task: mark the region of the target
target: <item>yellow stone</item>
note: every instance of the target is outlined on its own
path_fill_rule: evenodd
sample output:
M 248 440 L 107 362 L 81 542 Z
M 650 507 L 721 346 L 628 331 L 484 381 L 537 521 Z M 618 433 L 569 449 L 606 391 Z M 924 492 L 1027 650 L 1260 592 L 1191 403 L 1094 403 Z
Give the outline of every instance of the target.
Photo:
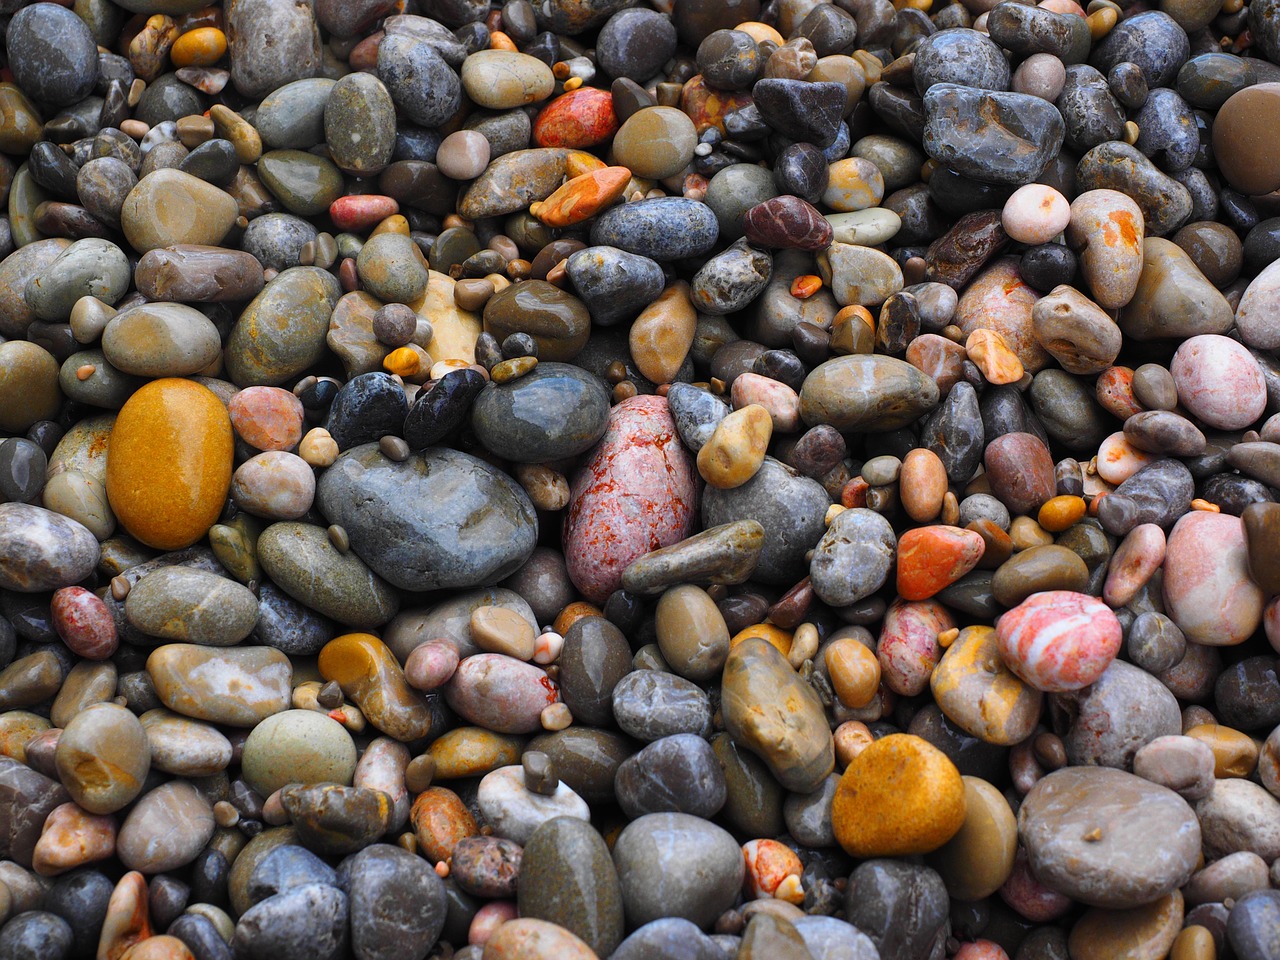
M 669 384 L 678 372 L 693 343 L 697 319 L 697 315 L 689 297 L 689 285 L 684 281 L 676 281 L 666 288 L 658 298 L 641 312 L 632 325 L 629 336 L 629 344 L 633 360 L 642 375 L 657 384 Z
M 1067 495 L 1053 497 L 1043 504 L 1038 513 L 1037 520 L 1043 529 L 1054 533 L 1065 531 L 1085 516 L 1087 505 L 1082 497 Z
M 457 360 L 469 365 L 475 362 L 475 345 L 482 328 L 479 314 L 459 308 L 454 299 L 455 281 L 447 275 L 436 271 L 430 271 L 427 287 L 421 298 L 407 305 L 432 324 L 433 335 L 426 349 L 433 364 L 445 360 Z
M 426 752 L 435 762 L 435 780 L 448 780 L 482 776 L 498 768 L 518 764 L 528 738 L 519 736 L 499 734 L 479 727 L 461 727 L 447 732 L 431 744 Z
M 1218 779 L 1246 777 L 1252 773 L 1259 759 L 1259 747 L 1253 739 L 1242 732 L 1229 727 L 1215 724 L 1201 724 L 1186 730 L 1184 735 L 1199 740 L 1212 750 L 1215 760 L 1214 776 Z
M 711 437 L 699 451 L 696 462 L 699 473 L 708 484 L 719 489 L 733 489 L 747 483 L 760 469 L 772 435 L 772 418 L 767 409 L 759 404 L 750 404 L 729 414 L 717 426 Z
M 774 647 L 785 657 L 789 655 L 792 643 L 793 633 L 769 623 L 760 623 L 745 628 L 733 636 L 730 641 L 730 649 L 746 640 L 754 638 L 762 639 Z
M 850 709 L 859 709 L 868 705 L 878 692 L 881 675 L 881 666 L 875 653 L 867 646 L 854 637 L 843 637 L 833 641 L 824 648 L 823 655 L 833 689 L 842 704 Z
M 430 735 L 432 726 L 431 709 L 421 694 L 410 686 L 395 656 L 381 640 L 371 634 L 351 633 L 336 638 L 325 645 L 318 656 L 318 668 L 324 680 L 338 682 L 344 695 L 352 700 L 372 724 L 385 734 L 405 743 Z
M 965 787 L 960 773 L 946 755 L 921 738 L 910 734 L 891 734 L 869 745 L 851 761 L 838 783 L 832 806 L 832 822 L 836 839 L 849 854 L 858 858 L 917 855 L 934 851 L 954 837 L 964 824 L 966 813 Z
M 1125 910 L 1094 908 L 1087 911 L 1074 925 L 1068 940 L 1069 953 L 1073 960 L 1164 960 L 1173 946 L 1182 925 L 1184 914 L 1184 901 L 1181 892 L 1177 890 L 1153 903 Z
M 953 639 L 931 677 L 931 689 L 936 702 L 947 718 L 972 735 L 992 744 L 1011 746 L 1030 736 L 1041 713 L 1042 694 L 1025 683 L 1009 670 L 999 655 L 995 630 L 987 626 L 975 625 L 964 629 Z
M 220 60 L 227 50 L 227 40 L 223 31 L 215 27 L 201 27 L 182 34 L 175 42 L 170 52 L 171 59 L 175 67 L 203 67 L 212 66 Z
M 187 379 L 166 378 L 149 382 L 136 391 L 120 411 L 111 432 L 106 475 L 107 494 L 112 509 L 127 532 L 142 543 L 160 550 L 177 550 L 198 541 L 218 519 L 224 507 L 231 480 L 234 445 L 231 423 L 226 407 L 210 390 Z

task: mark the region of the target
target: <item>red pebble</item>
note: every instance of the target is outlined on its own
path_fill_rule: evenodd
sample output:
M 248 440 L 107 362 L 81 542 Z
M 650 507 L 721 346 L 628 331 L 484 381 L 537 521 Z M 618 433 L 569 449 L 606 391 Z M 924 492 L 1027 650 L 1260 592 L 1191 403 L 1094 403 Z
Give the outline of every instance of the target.
M 106 660 L 118 649 L 118 636 L 113 618 L 104 601 L 88 590 L 77 586 L 58 589 L 51 599 L 51 610 L 54 629 L 69 649 L 79 656 L 89 660 Z
M 1005 950 L 993 941 L 985 940 L 978 940 L 970 942 L 962 943 L 957 951 L 953 956 L 952 960 L 1009 960 L 1009 955 Z
M 535 144 L 540 147 L 562 147 L 579 149 L 597 145 L 605 141 L 617 131 L 619 124 L 613 109 L 612 95 L 609 91 L 588 87 L 582 87 L 555 98 L 543 109 L 534 123 L 532 134 Z
M 1144 409 L 1138 402 L 1133 394 L 1132 383 L 1134 372 L 1132 368 L 1121 366 L 1112 366 L 1103 371 L 1099 376 L 1095 385 L 1096 397 L 1100 405 L 1114 416 L 1123 421 Z
M 606 432 L 574 479 L 563 528 L 564 555 L 570 579 L 588 600 L 602 605 L 621 584 L 623 571 L 634 560 L 651 551 L 679 542 L 689 535 L 698 510 L 693 461 L 681 442 L 664 397 L 644 395 L 626 399 L 611 410 Z
M 1070 692 L 1095 683 L 1114 659 L 1123 640 L 1121 625 L 1112 610 L 1097 598 L 1071 591 L 1047 591 L 1032 595 L 999 618 L 996 629 L 999 654 L 1009 669 L 1030 686 L 1044 692 Z
M 237 435 L 247 444 L 261 451 L 288 451 L 297 446 L 301 439 L 304 420 L 304 409 L 300 401 L 291 391 L 276 387 L 252 386 L 237 392 L 228 403 L 230 419 Z
M 1046 923 L 1057 919 L 1067 913 L 1072 904 L 1071 899 L 1046 887 L 1036 879 L 1030 868 L 1026 848 L 1020 847 L 1017 852 L 1012 872 L 999 891 L 1001 897 L 1009 907 L 1025 919 L 1037 923 Z
M 897 565 L 897 590 L 904 599 L 916 601 L 927 599 L 971 571 L 982 557 L 985 546 L 982 536 L 975 531 L 939 524 L 909 530 L 899 539 Z
M 359 231 L 372 228 L 385 219 L 399 212 L 399 205 L 395 199 L 382 195 L 351 195 L 338 198 L 331 204 L 329 213 L 335 227 L 343 231 Z

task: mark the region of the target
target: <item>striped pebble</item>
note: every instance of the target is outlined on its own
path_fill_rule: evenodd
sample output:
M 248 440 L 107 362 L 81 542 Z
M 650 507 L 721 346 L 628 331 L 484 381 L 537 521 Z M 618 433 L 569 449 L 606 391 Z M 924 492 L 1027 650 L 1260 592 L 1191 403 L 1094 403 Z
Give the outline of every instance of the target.
M 1084 594 L 1068 591 L 1049 591 L 1034 594 L 1001 617 L 997 625 L 997 639 L 1000 656 L 1013 673 L 1035 689 L 1045 692 L 1065 692 L 1080 689 L 1096 681 L 1116 656 L 1122 641 L 1122 628 L 1114 613 L 1102 601 Z

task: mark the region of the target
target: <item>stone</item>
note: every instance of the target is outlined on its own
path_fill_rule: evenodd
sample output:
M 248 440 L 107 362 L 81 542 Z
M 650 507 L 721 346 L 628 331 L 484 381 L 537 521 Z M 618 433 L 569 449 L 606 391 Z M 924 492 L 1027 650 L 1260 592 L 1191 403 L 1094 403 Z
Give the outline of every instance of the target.
M 68 724 L 59 737 L 55 757 L 59 778 L 77 804 L 90 814 L 109 814 L 120 810 L 132 802 L 142 791 L 152 758 L 145 731 L 131 711 L 113 703 L 99 703 L 79 712 Z
M 809 426 L 826 423 L 843 432 L 861 429 L 892 430 L 911 423 L 938 404 L 939 392 L 934 380 L 906 362 L 882 355 L 850 355 L 826 361 L 808 375 L 800 392 L 801 416 Z
M 1122 643 L 1121 625 L 1109 608 L 1098 600 L 1071 591 L 1052 590 L 1034 594 L 1000 618 L 996 633 L 1001 657 L 1014 673 L 1034 688 L 1047 692 L 1063 692 L 1082 688 L 1095 682 L 1114 659 Z
M 876 859 L 860 864 L 851 874 L 845 897 L 845 919 L 869 937 L 882 960 L 906 960 L 944 950 L 948 927 L 948 908 L 947 889 L 938 873 L 930 868 L 895 860 Z
M 126 197 L 120 214 L 121 226 L 131 246 L 142 253 L 155 249 L 180 244 L 217 245 L 231 228 L 238 213 L 237 203 L 228 193 L 190 174 L 174 169 L 161 169 L 143 176 Z
M 265 718 L 289 708 L 292 670 L 287 657 L 271 647 L 210 648 L 191 644 L 168 644 L 155 649 L 147 659 L 147 669 L 160 700 L 174 712 L 196 719 L 233 726 L 252 727 Z
M 424 958 L 435 944 L 445 924 L 446 898 L 444 884 L 423 860 L 397 847 L 375 843 L 342 862 L 337 882 L 349 898 L 351 922 L 351 950 L 362 960 L 386 960 L 391 957 Z
M 0 587 L 23 593 L 35 593 L 69 587 L 88 577 L 98 561 L 100 550 L 92 533 L 79 522 L 41 507 L 22 503 L 0 503 L 0 556 L 5 557 L 0 573 Z
M 980 90 L 949 83 L 935 83 L 924 95 L 925 112 L 924 147 L 932 158 L 960 174 L 985 183 L 1025 184 L 1035 179 L 1061 146 L 1065 133 L 1061 115 L 1044 100 L 1024 94 Z M 972 116 L 985 121 L 968 126 L 962 121 Z
M 120 828 L 116 846 L 117 855 L 126 868 L 148 874 L 174 871 L 192 862 L 212 837 L 216 827 L 211 805 L 189 782 L 174 781 L 160 786 L 142 796 L 132 808 Z
M 253 630 L 258 617 L 258 600 L 249 589 L 226 578 L 201 570 L 175 566 L 162 568 L 141 578 L 131 589 L 125 604 L 125 615 L 130 624 L 150 636 L 213 646 L 232 646 L 245 639 Z
M 71 800 L 68 792 L 60 783 L 33 770 L 24 764 L 4 755 L 0 760 L 0 811 L 4 827 L 0 834 L 0 854 L 24 866 L 29 866 L 43 826 L 49 814 L 57 807 Z
M 1248 578 L 1248 554 L 1244 524 L 1239 518 L 1224 514 L 1201 515 L 1194 511 L 1178 521 L 1168 539 L 1164 569 L 1163 591 L 1166 611 L 1189 641 L 1212 645 L 1230 645 L 1241 642 L 1255 631 L 1261 620 L 1263 596 L 1261 590 Z
M 834 519 L 814 548 L 809 571 L 815 594 L 826 603 L 838 607 L 854 605 L 877 591 L 885 582 L 896 555 L 896 538 L 891 525 L 880 514 L 861 508 L 854 508 L 843 512 Z
M 1001 887 L 1012 872 L 1017 846 L 1017 825 L 1015 817 L 1003 795 L 988 782 L 971 776 L 964 776 L 965 818 L 960 830 L 948 841 L 928 857 L 929 864 L 942 876 L 948 890 L 956 899 L 972 901 L 989 896 Z
M 1022 682 L 1009 668 L 1000 654 L 995 629 L 983 626 L 965 627 L 942 656 L 929 681 L 935 701 L 949 719 L 970 734 L 988 743 L 1011 745 L 1021 742 L 1031 735 L 1040 712 L 1042 698 L 1038 690 Z

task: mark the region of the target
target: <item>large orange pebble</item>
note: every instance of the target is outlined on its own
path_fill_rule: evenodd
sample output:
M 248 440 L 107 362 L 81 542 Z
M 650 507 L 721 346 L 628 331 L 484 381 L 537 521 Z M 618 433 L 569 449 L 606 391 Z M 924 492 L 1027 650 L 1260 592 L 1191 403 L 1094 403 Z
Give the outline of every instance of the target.
M 926 523 L 938 518 L 948 486 L 948 478 L 944 464 L 935 452 L 926 448 L 917 448 L 910 451 L 903 460 L 899 478 L 899 498 L 904 509 L 912 520 L 918 523 Z
M 148 546 L 162 550 L 176 550 L 190 545 L 205 535 L 224 508 L 231 481 L 234 439 L 228 410 L 211 390 L 186 379 L 166 378 L 146 383 L 124 404 L 111 431 L 106 478 L 107 496 L 117 519 L 130 535 Z
M 587 172 L 573 178 L 555 190 L 545 201 L 531 205 L 530 210 L 543 224 L 554 228 L 567 227 L 589 219 L 620 198 L 631 180 L 632 175 L 628 167 L 611 166 Z
M 914 601 L 927 599 L 972 570 L 981 558 L 985 545 L 982 536 L 974 531 L 942 525 L 935 525 L 906 531 L 898 541 L 897 592 L 905 599 Z
M 443 787 L 433 786 L 419 794 L 410 811 L 410 818 L 422 855 L 431 862 L 436 863 L 449 859 L 458 841 L 480 834 L 475 819 L 456 792 Z
M 921 738 L 910 734 L 893 734 L 877 740 L 852 759 L 838 783 L 832 805 L 832 824 L 837 841 L 852 857 L 863 858 L 916 855 L 934 851 L 951 839 L 964 824 L 966 813 L 965 789 L 960 773 L 946 755 Z
M 182 34 L 175 42 L 170 52 L 171 60 L 176 68 L 214 66 L 227 52 L 227 39 L 223 31 L 214 27 L 201 27 Z
M 533 126 L 532 134 L 535 145 L 539 147 L 563 147 L 582 149 L 600 144 L 616 133 L 619 123 L 613 108 L 612 95 L 609 91 L 584 86 L 555 98 L 540 112 Z

